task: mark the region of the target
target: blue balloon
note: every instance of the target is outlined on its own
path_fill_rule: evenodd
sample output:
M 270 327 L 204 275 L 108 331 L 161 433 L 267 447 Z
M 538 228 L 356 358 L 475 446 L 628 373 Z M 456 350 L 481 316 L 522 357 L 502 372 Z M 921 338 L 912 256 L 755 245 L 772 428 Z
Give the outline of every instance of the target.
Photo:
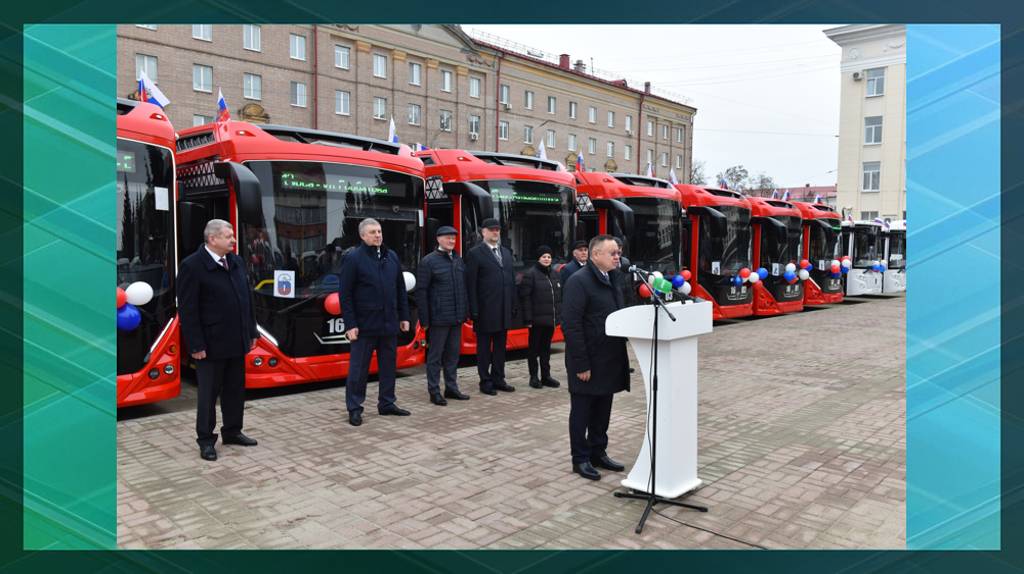
M 675 275 L 671 280 L 672 284 L 675 289 L 681 289 L 685 282 L 685 278 L 681 275 Z
M 848 274 L 850 268 L 849 267 L 841 266 L 841 273 L 844 274 Z
M 786 271 L 783 276 L 786 281 L 789 282 L 793 280 L 796 276 L 796 274 L 792 272 L 788 271 Z
M 757 270 L 758 277 L 759 275 L 760 280 L 764 280 L 768 278 L 769 273 L 767 269 L 762 267 Z
M 807 268 L 805 269 L 809 272 L 813 270 L 814 268 L 813 264 L 808 264 Z
M 884 273 L 887 269 L 887 267 L 883 264 L 881 265 L 880 266 L 880 271 Z
M 123 307 L 117 310 L 117 328 L 120 330 L 131 331 L 137 328 L 141 321 L 141 315 L 137 308 L 132 304 L 126 303 Z

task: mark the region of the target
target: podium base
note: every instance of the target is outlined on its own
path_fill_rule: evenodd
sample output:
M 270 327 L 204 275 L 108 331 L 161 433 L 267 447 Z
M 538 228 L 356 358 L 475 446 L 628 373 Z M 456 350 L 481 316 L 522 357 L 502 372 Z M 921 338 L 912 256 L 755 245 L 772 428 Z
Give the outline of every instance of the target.
M 635 530 L 635 534 L 641 534 L 644 526 L 653 508 L 657 504 L 664 504 L 688 508 L 704 513 L 708 512 L 708 507 L 704 506 L 685 503 L 678 500 L 669 499 L 644 492 L 623 492 L 617 491 L 613 493 L 615 497 L 632 499 L 647 500 L 647 505 Z M 683 498 L 690 496 L 687 493 Z
M 681 481 L 676 480 L 663 481 L 659 479 L 659 484 L 655 489 L 655 494 L 666 499 L 675 499 L 695 490 L 703 484 L 702 479 L 695 477 Z M 619 482 L 622 486 L 634 492 L 643 493 L 648 493 L 650 484 L 649 471 L 642 468 L 638 462 L 628 476 Z M 659 466 L 659 478 L 663 472 Z

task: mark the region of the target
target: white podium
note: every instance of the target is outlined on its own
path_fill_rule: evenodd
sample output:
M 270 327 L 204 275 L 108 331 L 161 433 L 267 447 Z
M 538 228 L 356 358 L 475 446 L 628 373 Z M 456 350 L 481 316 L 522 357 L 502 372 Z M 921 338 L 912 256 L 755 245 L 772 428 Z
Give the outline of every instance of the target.
M 652 365 L 654 313 L 659 313 L 658 330 L 658 369 L 656 469 L 654 495 L 669 499 L 677 498 L 701 485 L 697 471 L 698 336 L 712 331 L 712 303 L 705 301 L 690 304 L 675 302 L 665 306 L 677 319 L 673 322 L 664 312 L 653 305 L 639 305 L 619 310 L 606 317 L 606 333 L 612 336 L 627 337 L 634 351 L 642 371 L 647 403 L 647 424 L 641 449 L 629 474 L 621 483 L 624 487 L 650 494 L 652 426 Z

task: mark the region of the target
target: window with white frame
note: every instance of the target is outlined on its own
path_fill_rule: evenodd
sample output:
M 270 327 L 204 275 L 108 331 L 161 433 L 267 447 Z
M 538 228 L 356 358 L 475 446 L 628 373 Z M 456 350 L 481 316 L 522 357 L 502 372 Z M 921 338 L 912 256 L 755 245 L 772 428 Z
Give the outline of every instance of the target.
M 510 86 L 507 84 L 501 84 L 499 92 L 500 94 L 499 99 L 501 104 L 509 105 L 510 101 Z
M 306 100 L 307 96 L 306 85 L 305 83 L 292 81 L 290 82 L 291 102 L 290 102 L 292 106 L 301 107 L 306 107 Z
M 865 144 L 882 144 L 882 116 L 871 116 L 865 118 Z
M 421 125 L 422 107 L 418 104 L 409 104 L 407 116 L 407 120 L 410 125 L 414 125 L 418 126 Z
M 597 111 L 596 107 L 590 106 L 588 109 L 588 123 L 596 123 L 596 119 Z
M 554 96 L 548 96 L 547 101 L 547 112 L 550 114 L 555 114 L 557 107 L 557 98 Z
M 885 68 L 874 68 L 866 70 L 866 94 L 868 97 L 884 95 Z
M 878 211 L 860 211 L 861 216 L 860 219 L 863 220 L 870 221 L 880 216 Z
M 578 106 L 577 102 L 569 101 L 569 119 L 577 119 L 577 110 Z
M 139 80 L 143 71 L 156 84 L 158 81 L 158 60 L 156 56 L 141 54 L 136 54 L 135 58 L 136 68 L 136 80 Z
M 373 119 L 383 120 L 386 119 L 387 109 L 387 99 L 384 97 L 374 97 L 373 102 Z
M 627 144 L 625 145 L 624 146 L 624 160 L 631 160 L 632 154 L 632 146 L 628 144 Z
M 451 111 L 447 110 L 440 110 L 439 117 L 439 126 L 440 130 L 448 132 L 452 132 L 452 121 L 453 115 Z
M 533 140 L 533 126 L 525 125 L 524 128 L 524 132 L 523 137 L 524 143 L 532 144 Z
M 347 91 L 339 90 L 335 90 L 335 113 L 339 115 L 350 115 L 351 93 Z
M 336 44 L 334 47 L 334 64 L 336 68 L 349 70 L 350 66 L 350 55 L 351 51 L 350 47 Z
M 411 85 L 420 86 L 422 81 L 422 64 L 415 62 L 409 62 L 409 84 Z
M 675 127 L 675 134 L 676 138 L 675 139 L 676 143 L 684 143 L 684 133 L 685 127 Z
M 608 111 L 607 114 L 607 126 L 610 128 L 614 128 L 615 122 L 615 112 L 613 111 Z
M 661 131 L 662 139 L 664 140 L 668 140 L 669 138 L 669 125 L 665 124 L 661 126 Z
M 482 81 L 480 77 L 470 76 L 469 79 L 469 96 L 473 98 L 481 98 L 481 91 Z
M 388 61 L 386 55 L 377 53 L 374 53 L 372 58 L 373 64 L 373 76 L 379 78 L 387 78 L 387 67 Z
M 260 100 L 262 95 L 262 79 L 261 75 L 248 73 L 244 73 L 243 82 L 243 97 L 247 99 Z
M 577 134 L 568 134 L 567 145 L 567 149 L 570 151 L 577 151 Z
M 192 38 L 194 39 L 212 42 L 212 24 L 200 24 L 198 25 L 192 25 Z
M 212 80 L 213 68 L 210 66 L 195 64 L 193 66 L 193 90 L 196 91 L 211 93 L 212 91 Z
M 205 125 L 214 121 L 214 117 L 205 115 L 193 114 L 192 125 L 195 126 Z
M 670 155 L 666 152 L 662 152 L 661 157 L 661 166 L 666 167 L 668 167 L 669 163 L 668 155 Z
M 646 134 L 649 138 L 654 136 L 654 121 L 650 119 L 648 120 L 647 121 L 647 125 Z
M 588 154 L 596 154 L 597 142 L 596 138 L 588 138 Z
M 136 27 L 149 30 L 155 31 L 158 29 L 158 25 L 152 24 L 137 24 Z
M 556 134 L 555 130 L 546 130 L 546 142 L 545 144 L 548 149 L 552 149 L 556 147 Z
M 632 132 L 632 121 L 633 119 L 631 115 L 626 115 L 625 118 L 625 125 L 624 127 L 626 132 Z
M 606 156 L 609 158 L 613 158 L 615 154 L 615 146 L 614 142 L 610 141 L 607 142 L 606 151 Z
M 260 25 L 243 25 L 243 48 L 252 51 L 261 51 L 261 29 Z
M 479 115 L 470 115 L 468 125 L 469 123 L 469 134 L 479 136 L 481 119 Z
M 503 120 L 499 121 L 498 130 L 498 138 L 501 140 L 509 140 L 509 122 Z
M 872 162 L 863 162 L 862 191 L 869 192 L 876 192 L 880 191 L 880 162 L 876 161 Z
M 441 90 L 444 92 L 452 92 L 453 86 L 453 73 L 449 70 L 441 70 Z
M 652 149 L 648 149 L 647 152 L 647 160 L 646 158 L 647 163 L 653 165 L 654 159 L 654 152 Z
M 683 157 L 680 153 L 675 156 L 675 168 L 678 169 L 682 169 L 683 165 Z
M 524 94 L 524 107 L 529 110 L 533 110 L 534 96 L 534 91 L 526 90 Z
M 290 34 L 290 39 L 289 46 L 291 59 L 302 60 L 306 60 L 306 36 L 295 34 Z

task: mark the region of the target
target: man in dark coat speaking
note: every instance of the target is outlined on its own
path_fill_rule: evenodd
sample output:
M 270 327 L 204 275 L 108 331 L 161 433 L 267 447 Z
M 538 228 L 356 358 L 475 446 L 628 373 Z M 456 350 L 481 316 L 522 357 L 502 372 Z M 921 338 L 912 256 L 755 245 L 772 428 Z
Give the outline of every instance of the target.
M 573 471 L 590 480 L 599 480 L 601 476 L 594 466 L 614 471 L 624 471 L 624 466 L 608 457 L 606 450 L 608 442 L 607 432 L 614 393 L 629 389 L 629 362 L 625 338 L 606 336 L 605 322 L 608 315 L 623 307 L 623 296 L 618 284 L 620 274 L 618 270 L 621 251 L 615 237 L 608 235 L 598 235 L 589 243 L 590 263 L 571 275 L 563 288 L 563 331 L 565 339 L 565 361 L 571 401 L 570 406 L 569 429 Z
M 505 381 L 505 354 L 507 331 L 512 325 L 512 318 L 516 311 L 516 292 L 512 253 L 500 243 L 501 228 L 496 218 L 486 218 L 481 225 L 482 242 L 471 249 L 466 257 L 466 279 L 470 313 L 477 340 L 477 363 L 481 393 L 495 395 L 497 391 L 511 392 L 516 389 Z

